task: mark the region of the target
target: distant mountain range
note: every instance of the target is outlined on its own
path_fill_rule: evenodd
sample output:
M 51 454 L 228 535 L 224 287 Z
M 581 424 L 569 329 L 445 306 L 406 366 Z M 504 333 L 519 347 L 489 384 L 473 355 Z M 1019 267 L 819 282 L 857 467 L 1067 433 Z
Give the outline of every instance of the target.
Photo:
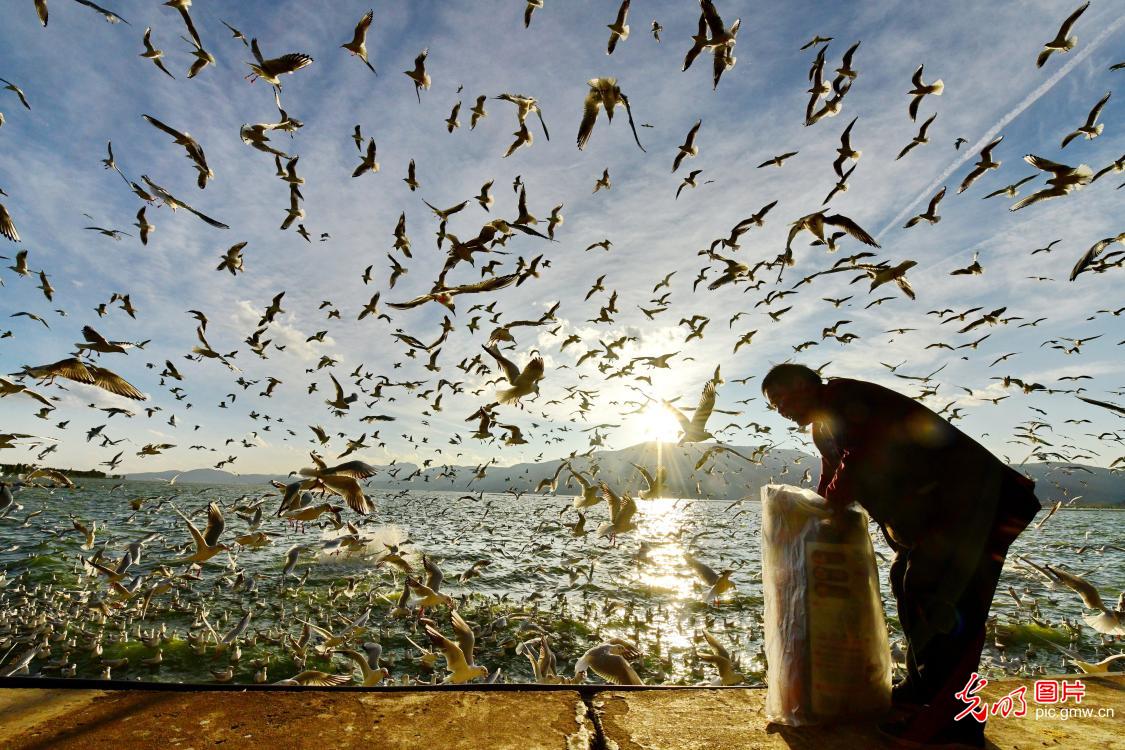
M 694 468 L 704 453 L 715 444 L 659 444 L 649 442 L 614 451 L 600 451 L 571 461 L 572 466 L 588 476 L 594 463 L 598 468 L 597 477 L 620 491 L 639 491 L 645 484 L 633 464 L 640 465 L 651 473 L 659 462 L 667 468 L 666 495 L 686 497 L 700 496 L 732 500 L 749 495 L 757 499 L 759 487 L 774 482 L 815 486 L 819 476 L 820 458 L 793 449 L 773 449 L 766 453 L 758 465 L 726 452 L 714 453 L 698 471 Z M 479 492 L 534 491 L 540 481 L 555 476 L 562 459 L 533 463 L 522 463 L 505 467 L 489 466 L 481 479 L 476 467 L 461 466 L 421 469 L 413 464 L 399 463 L 392 466 L 377 466 L 378 474 L 366 483 L 370 488 Z M 1076 498 L 1075 506 L 1125 507 L 1125 472 L 1112 472 L 1106 468 L 1050 462 L 1025 464 L 1013 467 L 1037 481 L 1037 493 L 1046 507 L 1055 501 Z M 170 471 L 125 475 L 125 479 L 133 481 L 169 480 L 178 473 L 177 483 L 230 484 L 264 484 L 273 479 L 293 481 L 284 475 L 254 474 L 239 475 L 212 469 L 198 469 L 181 472 Z M 576 484 L 565 469 L 558 476 L 558 494 L 573 494 Z M 747 457 L 754 453 L 755 447 L 728 446 Z

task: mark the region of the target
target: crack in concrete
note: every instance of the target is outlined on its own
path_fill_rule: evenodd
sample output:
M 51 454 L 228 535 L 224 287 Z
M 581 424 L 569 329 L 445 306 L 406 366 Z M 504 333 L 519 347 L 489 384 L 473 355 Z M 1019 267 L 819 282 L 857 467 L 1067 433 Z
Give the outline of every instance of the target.
M 586 717 L 594 728 L 594 733 L 589 744 L 589 750 L 610 750 L 611 743 L 615 748 L 616 744 L 609 741 L 604 732 L 599 711 L 599 706 L 595 704 L 596 692 L 580 691 L 580 698 L 586 709 Z

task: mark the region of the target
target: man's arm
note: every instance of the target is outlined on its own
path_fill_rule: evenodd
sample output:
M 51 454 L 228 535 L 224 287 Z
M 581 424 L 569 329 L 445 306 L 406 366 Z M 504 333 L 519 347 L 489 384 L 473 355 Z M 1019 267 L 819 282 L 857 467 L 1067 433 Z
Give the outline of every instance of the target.
M 851 451 L 845 451 L 831 473 L 826 484 L 822 476 L 822 488 L 819 492 L 832 506 L 843 508 L 858 500 L 856 489 L 856 472 L 854 468 L 856 464 L 855 457 Z
M 822 462 L 820 475 L 817 492 L 821 497 L 825 497 L 829 485 L 834 475 L 836 466 L 829 461 L 827 457 L 822 457 Z

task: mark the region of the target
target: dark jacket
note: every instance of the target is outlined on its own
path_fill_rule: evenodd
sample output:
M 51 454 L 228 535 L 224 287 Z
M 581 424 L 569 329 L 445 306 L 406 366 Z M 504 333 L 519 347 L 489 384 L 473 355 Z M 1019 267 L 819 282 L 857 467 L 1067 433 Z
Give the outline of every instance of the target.
M 844 378 L 828 379 L 822 395 L 822 411 L 813 424 L 813 439 L 823 457 L 819 494 L 837 504 L 858 503 L 880 524 L 898 547 L 910 548 L 924 540 L 947 546 L 960 546 L 968 550 L 981 548 L 990 531 L 999 526 L 1011 529 L 1013 539 L 1040 509 L 1032 481 L 1010 468 L 977 442 L 917 401 L 877 384 Z

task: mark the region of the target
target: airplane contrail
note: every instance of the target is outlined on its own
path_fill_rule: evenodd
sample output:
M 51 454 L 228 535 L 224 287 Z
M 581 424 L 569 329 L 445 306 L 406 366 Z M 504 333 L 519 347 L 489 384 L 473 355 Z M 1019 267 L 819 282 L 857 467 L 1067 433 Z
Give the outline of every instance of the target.
M 875 236 L 880 243 L 884 235 L 893 228 L 897 226 L 924 200 L 928 200 L 935 190 L 957 170 L 971 159 L 975 158 L 983 147 L 993 140 L 1000 131 L 1050 90 L 1084 60 L 1106 39 L 1125 23 L 1125 14 L 1101 32 L 1101 33 L 1048 79 L 1030 93 L 1013 109 L 1005 115 L 980 138 L 972 147 L 968 149 L 923 190 L 886 225 Z

